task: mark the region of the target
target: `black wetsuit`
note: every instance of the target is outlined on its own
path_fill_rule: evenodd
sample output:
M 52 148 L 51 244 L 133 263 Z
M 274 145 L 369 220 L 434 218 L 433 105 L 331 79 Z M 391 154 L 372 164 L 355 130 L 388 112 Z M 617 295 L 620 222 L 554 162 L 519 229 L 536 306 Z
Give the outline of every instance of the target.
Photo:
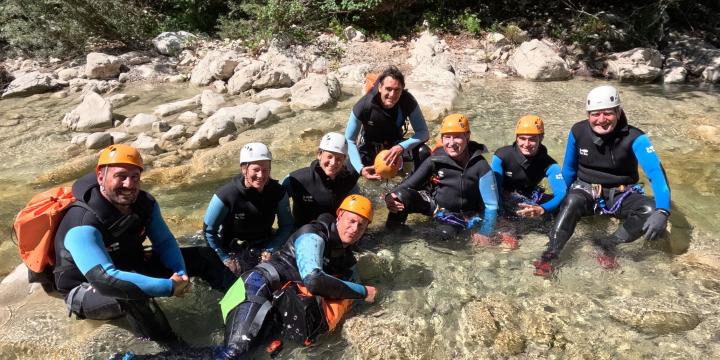
M 359 175 L 348 163 L 334 179 L 329 178 L 320 167 L 318 160 L 314 160 L 309 167 L 299 169 L 290 173 L 283 183 L 293 201 L 292 212 L 296 228 L 315 220 L 321 213 L 333 213 L 341 203 L 344 198 L 352 193 L 356 188 Z

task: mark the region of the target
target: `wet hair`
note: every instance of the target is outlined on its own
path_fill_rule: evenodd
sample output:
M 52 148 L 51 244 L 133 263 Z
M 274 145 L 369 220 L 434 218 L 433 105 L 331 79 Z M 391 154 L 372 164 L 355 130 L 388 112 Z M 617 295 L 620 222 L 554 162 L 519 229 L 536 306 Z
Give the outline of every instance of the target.
M 380 85 L 386 77 L 390 77 L 398 81 L 403 88 L 405 88 L 404 75 L 395 65 L 391 65 L 385 69 L 379 76 L 377 82 Z

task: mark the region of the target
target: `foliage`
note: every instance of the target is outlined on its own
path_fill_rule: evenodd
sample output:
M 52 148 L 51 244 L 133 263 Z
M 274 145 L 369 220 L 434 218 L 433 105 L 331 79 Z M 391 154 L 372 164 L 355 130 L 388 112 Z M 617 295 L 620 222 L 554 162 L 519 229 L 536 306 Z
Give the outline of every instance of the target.
M 482 29 L 481 25 L 480 20 L 477 14 L 470 11 L 470 10 L 466 9 L 459 19 L 465 31 L 473 35 L 479 35 Z

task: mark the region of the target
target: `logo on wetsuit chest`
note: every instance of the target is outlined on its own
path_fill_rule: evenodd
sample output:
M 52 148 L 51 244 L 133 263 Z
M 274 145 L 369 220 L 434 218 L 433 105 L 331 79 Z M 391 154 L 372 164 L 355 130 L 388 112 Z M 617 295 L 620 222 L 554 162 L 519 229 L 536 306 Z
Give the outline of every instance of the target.
M 374 121 L 370 120 L 369 122 L 368 120 L 368 126 L 374 126 Z
M 513 176 L 513 172 L 509 171 L 506 171 L 505 174 L 505 176 L 510 177 L 512 177 Z
M 589 151 L 587 150 L 589 149 L 581 149 L 583 148 L 579 149 L 579 154 L 584 156 L 588 156 Z
M 234 217 L 235 217 L 236 220 L 245 220 L 246 216 L 245 213 L 236 213 Z
M 106 246 L 106 250 L 109 252 L 113 252 L 118 250 L 120 247 L 120 246 L 119 242 L 114 242 L 116 243 L 113 243 L 108 246 Z
M 441 170 L 437 172 L 437 173 L 438 178 L 442 178 L 440 179 L 444 178 L 444 172 Z
M 303 201 L 306 202 L 313 202 L 314 200 L 313 196 L 311 195 L 303 195 L 302 198 Z

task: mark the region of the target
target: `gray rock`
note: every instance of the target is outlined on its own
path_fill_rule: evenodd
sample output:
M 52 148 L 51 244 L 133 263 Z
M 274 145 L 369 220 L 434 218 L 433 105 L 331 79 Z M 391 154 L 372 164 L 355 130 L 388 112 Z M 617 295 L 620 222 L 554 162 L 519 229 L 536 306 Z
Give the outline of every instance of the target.
M 152 61 L 151 57 L 146 54 L 147 53 L 136 51 L 132 51 L 120 55 L 119 58 L 124 65 L 129 66 L 133 66 L 140 65 L 148 63 Z
M 720 78 L 718 74 L 718 68 L 720 68 L 720 49 L 716 48 L 712 45 L 699 38 L 671 33 L 669 37 L 670 40 L 666 50 L 670 57 L 675 57 L 683 61 L 683 65 L 687 70 L 689 76 L 700 77 L 702 80 L 710 82 L 717 82 Z
M 152 123 L 152 132 L 155 133 L 165 132 L 169 130 L 170 128 L 169 124 L 167 122 L 163 121 L 157 121 Z
M 223 110 L 229 108 L 222 108 L 217 113 L 206 120 L 197 131 L 183 146 L 184 149 L 192 150 L 204 148 L 218 144 L 219 139 L 225 136 L 235 133 L 237 129 L 233 121 L 231 116 L 225 116 Z
M 221 105 L 225 103 L 225 99 L 222 95 L 218 94 L 211 90 L 204 90 L 201 95 L 201 100 L 200 98 L 201 106 L 201 110 L 203 114 L 207 115 L 211 115 L 221 107 Z
M 364 83 L 366 75 L 371 70 L 371 66 L 366 63 L 357 64 L 347 65 L 340 68 L 336 71 L 331 74 L 335 76 L 340 82 L 342 88 L 353 88 L 362 87 Z
M 143 154 L 155 155 L 159 154 L 162 150 L 158 144 L 158 140 L 150 136 L 144 134 L 140 134 L 136 140 L 130 146 L 134 147 Z
M 626 82 L 652 82 L 658 78 L 662 73 L 662 57 L 659 51 L 655 49 L 645 48 L 636 48 L 624 52 L 611 54 L 607 64 L 607 68 L 606 72 L 608 76 L 613 77 Z
M 19 75 L 13 80 L 9 84 L 2 95 L 2 98 L 17 97 L 22 97 L 54 90 L 62 86 L 54 79 L 53 74 L 36 72 L 30 72 Z
M 701 315 L 690 309 L 680 306 L 674 305 L 668 300 L 661 302 L 656 299 L 620 298 L 610 306 L 607 307 L 611 317 L 620 322 L 633 327 L 639 331 L 648 334 L 661 335 L 681 332 L 694 329 L 702 320 Z
M 216 80 L 211 84 L 212 88 L 213 91 L 219 94 L 226 93 L 227 91 L 227 86 L 225 82 L 221 80 Z
M 97 132 L 91 134 L 87 136 L 85 143 L 85 147 L 89 149 L 101 149 L 107 147 L 113 143 L 113 138 L 111 134 L 103 132 Z
M 315 110 L 335 104 L 340 95 L 340 86 L 339 82 L 334 76 L 330 76 L 318 74 L 309 74 L 308 77 L 293 85 L 291 89 L 291 101 L 290 105 L 293 110 Z
M 126 141 L 131 137 L 128 133 L 119 131 L 112 131 L 108 133 L 112 136 L 113 142 L 114 144 L 122 143 Z
M 109 100 L 112 105 L 114 110 L 115 109 L 124 106 L 128 104 L 136 101 L 139 100 L 139 96 L 135 95 L 121 94 L 116 94 L 107 98 L 108 102 Z
M 488 32 L 485 37 L 485 41 L 489 44 L 495 45 L 496 46 L 500 46 L 507 45 L 509 42 L 504 35 L 496 32 Z
M 362 42 L 366 41 L 366 38 L 364 34 L 351 26 L 347 26 L 343 31 L 343 34 L 345 38 L 349 41 L 358 42 Z
M 193 69 L 191 74 L 190 81 L 193 85 L 204 86 L 209 84 L 215 80 L 228 80 L 233 74 L 235 68 L 239 62 L 240 54 L 233 52 L 210 51 Z
M 259 105 L 268 109 L 272 115 L 277 115 L 284 114 L 292 112 L 290 105 L 287 101 L 271 100 L 267 100 Z
M 671 67 L 666 67 L 663 71 L 663 82 L 666 84 L 672 84 L 685 83 L 687 75 L 687 71 L 684 66 L 673 66 Z
M 264 61 L 266 64 L 259 78 L 253 82 L 253 88 L 259 90 L 274 87 L 290 87 L 301 79 L 303 74 L 300 63 L 297 59 L 289 57 L 276 48 L 271 47 L 267 52 L 260 56 L 260 60 Z
M 187 75 L 183 74 L 179 74 L 177 75 L 173 75 L 168 77 L 167 80 L 168 82 L 173 83 L 180 83 L 184 82 L 188 80 Z
M 88 54 L 86 58 L 85 73 L 88 79 L 105 79 L 116 78 L 119 74 L 122 63 L 118 57 L 113 56 L 101 53 L 97 53 L 93 52 Z
M 154 110 L 154 114 L 161 117 L 172 115 L 178 113 L 197 108 L 200 104 L 201 95 L 197 95 L 192 98 L 159 105 Z
M 235 71 L 232 77 L 228 80 L 227 87 L 228 94 L 238 94 L 244 91 L 251 89 L 255 80 L 257 80 L 261 73 L 265 64 L 263 61 L 253 60 L 252 62 Z
M 544 42 L 534 39 L 530 41 L 522 43 L 508 61 L 508 65 L 511 66 L 516 73 L 526 79 L 538 81 L 544 81 L 565 80 L 571 78 L 571 72 L 566 62 L 558 54 L 557 49 L 552 48 Z
M 65 68 L 58 70 L 56 73 L 58 77 L 59 80 L 64 81 L 68 81 L 71 79 L 78 77 L 79 73 L 79 69 L 77 68 Z
M 152 40 L 153 44 L 158 52 L 165 55 L 173 56 L 185 49 L 194 47 L 198 40 L 197 36 L 191 33 L 184 31 L 180 31 L 176 32 L 164 32 L 160 34 Z
M 101 130 L 107 129 L 113 126 L 112 104 L 107 100 L 102 98 L 99 94 L 92 92 L 88 92 L 83 98 L 82 103 L 65 116 L 62 120 L 62 124 L 71 130 L 78 131 Z
M 162 81 L 172 76 L 178 75 L 175 66 L 167 63 L 150 63 L 132 67 L 129 72 L 122 74 L 127 77 L 129 81 Z
M 266 89 L 254 95 L 253 96 L 253 100 L 260 102 L 268 100 L 286 100 L 291 97 L 292 93 L 291 88 L 275 88 L 273 89 Z
M 128 132 L 132 133 L 136 133 L 149 132 L 153 130 L 153 123 L 154 123 L 160 120 L 156 115 L 140 113 L 126 121 L 126 127 Z
M 702 73 L 701 77 L 703 81 L 713 83 L 720 83 L 720 55 L 713 59 L 713 62 L 707 66 L 705 68 Z
M 177 120 L 188 124 L 195 124 L 201 122 L 200 118 L 198 114 L 190 111 L 185 111 L 187 112 L 184 112 L 178 116 Z
M 71 139 L 71 144 L 84 145 L 90 133 L 77 133 L 76 135 L 75 133 Z
M 161 136 L 161 140 L 164 141 L 170 141 L 179 139 L 186 135 L 186 127 L 183 125 L 175 125 L 169 130 Z

